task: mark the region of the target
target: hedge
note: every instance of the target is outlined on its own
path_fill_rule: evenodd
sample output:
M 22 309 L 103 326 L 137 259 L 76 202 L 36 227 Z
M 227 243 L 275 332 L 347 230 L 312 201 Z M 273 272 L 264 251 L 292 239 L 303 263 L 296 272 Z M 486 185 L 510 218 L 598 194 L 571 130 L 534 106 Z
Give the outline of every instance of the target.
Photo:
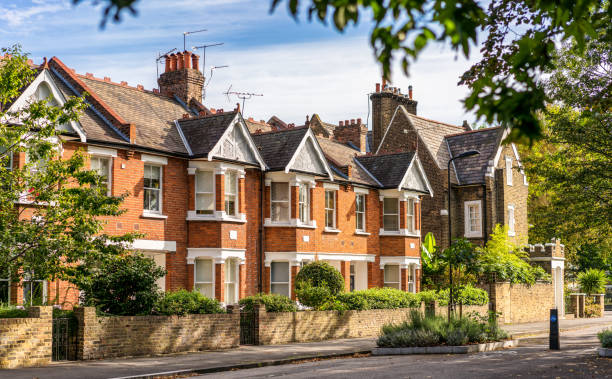
M 297 304 L 287 296 L 275 294 L 267 294 L 259 293 L 259 294 L 243 298 L 244 299 L 239 300 L 239 304 L 242 310 L 249 312 L 253 311 L 255 304 L 263 304 L 268 312 L 296 312 L 298 309 Z

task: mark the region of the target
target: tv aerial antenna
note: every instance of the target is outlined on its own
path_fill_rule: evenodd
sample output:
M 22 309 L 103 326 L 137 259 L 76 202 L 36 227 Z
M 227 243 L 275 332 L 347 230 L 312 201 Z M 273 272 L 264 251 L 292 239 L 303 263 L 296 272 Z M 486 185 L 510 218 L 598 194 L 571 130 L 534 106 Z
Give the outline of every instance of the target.
M 197 46 L 193 46 L 192 49 L 195 50 L 202 50 L 202 60 L 203 62 L 202 67 L 202 71 L 204 74 L 205 70 L 206 52 L 206 48 L 224 45 L 223 41 L 222 43 L 207 44 L 205 45 Z M 218 68 L 221 66 L 217 67 Z
M 210 76 L 207 82 L 204 84 L 203 89 L 203 99 L 207 98 L 206 97 L 206 89 L 212 79 L 215 68 L 216 69 L 226 68 L 230 66 L 226 65 L 222 65 L 220 66 L 212 66 L 210 72 Z
M 247 92 L 243 92 L 231 91 L 232 87 L 232 84 L 228 89 L 224 94 L 225 94 L 228 100 L 229 103 L 230 99 L 230 95 L 234 95 L 240 99 L 242 100 L 242 111 L 244 114 L 245 105 L 245 101 L 250 99 L 254 97 L 261 97 L 264 95 L 262 94 L 253 93 Z
M 206 29 L 199 29 L 201 30 L 191 31 L 183 32 L 184 46 L 183 52 L 184 51 L 186 50 L 186 39 L 187 35 L 195 34 L 198 33 L 205 32 L 208 30 Z
M 167 56 L 168 55 L 177 50 L 177 48 L 174 48 L 170 50 L 163 54 L 162 54 L 158 52 L 158 55 L 156 59 L 156 78 L 159 78 L 159 63 L 161 60 L 166 58 Z

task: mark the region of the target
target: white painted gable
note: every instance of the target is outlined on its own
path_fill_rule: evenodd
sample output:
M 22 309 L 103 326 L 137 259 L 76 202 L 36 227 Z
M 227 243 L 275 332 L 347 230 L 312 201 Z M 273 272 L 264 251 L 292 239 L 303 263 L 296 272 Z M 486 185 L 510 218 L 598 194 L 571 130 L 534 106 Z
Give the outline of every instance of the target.
M 333 176 L 321 149 L 316 140 L 311 130 L 307 132 L 291 160 L 285 170 L 287 172 L 291 170 L 313 173 L 318 175 L 327 176 L 333 180 Z
M 433 192 L 421 164 L 419 159 L 415 156 L 413 160 L 405 174 L 401 184 L 400 183 L 400 188 L 405 188 L 409 189 L 416 190 L 428 193 L 433 197 Z
M 48 99 L 48 104 L 52 106 L 56 106 L 60 107 L 64 105 L 66 100 L 55 84 L 48 70 L 44 69 L 35 79 L 23 92 L 11 106 L 8 110 L 15 112 L 26 107 L 33 102 L 45 99 Z M 61 125 L 58 129 L 68 132 L 78 134 L 82 142 L 85 142 L 86 138 L 85 134 L 81 126 L 76 122 L 71 121 L 67 124 Z M 19 120 L 14 121 L 19 122 Z
M 213 156 L 219 158 L 242 162 L 251 164 L 260 165 L 263 169 L 265 165 L 257 150 L 255 145 L 252 140 L 248 131 L 240 116 L 237 115 L 209 155 L 209 161 Z

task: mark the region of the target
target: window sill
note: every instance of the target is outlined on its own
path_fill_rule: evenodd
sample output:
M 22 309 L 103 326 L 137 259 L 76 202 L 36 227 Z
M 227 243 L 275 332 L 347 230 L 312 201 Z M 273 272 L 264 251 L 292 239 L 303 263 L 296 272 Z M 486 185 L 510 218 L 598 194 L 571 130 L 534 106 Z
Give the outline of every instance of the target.
M 318 228 L 317 227 L 316 223 L 313 219 L 312 224 L 306 224 L 302 223 L 297 219 L 293 219 L 289 221 L 274 222 L 269 219 L 265 219 L 264 223 L 264 227 L 282 227 L 293 228 L 314 229 Z
M 473 234 L 475 235 L 465 235 L 464 237 L 468 239 L 478 239 L 483 238 L 481 234 L 477 235 Z
M 217 222 L 221 221 L 226 222 L 245 223 L 247 222 L 245 214 L 239 214 L 236 216 L 232 216 L 228 215 L 223 212 L 217 211 L 216 214 L 198 214 L 194 211 L 189 211 L 186 220 L 189 221 L 210 221 Z
M 329 233 L 339 233 L 340 231 L 340 230 L 333 228 L 325 227 L 324 230 L 324 232 Z
M 141 218 L 161 219 L 167 219 L 168 217 L 167 215 L 151 213 L 143 213 L 141 216 Z
M 405 229 L 401 229 L 396 231 L 387 231 L 383 229 L 380 229 L 379 234 L 379 236 L 391 236 L 412 237 L 419 237 L 421 236 L 420 231 L 411 232 Z
M 364 231 L 362 231 L 356 230 L 354 234 L 357 235 L 368 236 L 372 234 Z

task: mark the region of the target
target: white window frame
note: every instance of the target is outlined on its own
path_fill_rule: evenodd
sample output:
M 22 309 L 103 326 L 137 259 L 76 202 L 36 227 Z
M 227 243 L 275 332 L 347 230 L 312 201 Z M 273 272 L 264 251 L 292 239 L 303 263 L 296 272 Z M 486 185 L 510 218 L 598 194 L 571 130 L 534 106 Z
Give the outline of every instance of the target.
M 280 261 L 276 260 L 278 261 L 272 261 L 270 264 L 270 293 L 273 294 L 272 289 L 274 284 L 287 284 L 287 292 L 286 296 L 291 298 L 291 263 L 288 261 Z M 288 281 L 286 282 L 274 282 L 272 281 L 273 273 L 273 269 L 274 263 L 287 263 L 288 271 Z
M 147 166 L 154 167 L 159 169 L 160 177 L 160 184 L 159 189 L 153 188 L 145 187 L 143 182 L 143 213 L 148 214 L 162 215 L 163 205 L 163 166 L 155 164 L 145 164 L 144 167 L 145 171 Z M 159 191 L 159 210 L 150 210 L 144 208 L 144 194 L 147 190 L 151 191 Z M 145 174 L 143 171 L 143 181 L 144 183 Z
M 238 210 L 239 188 L 239 178 L 240 176 L 238 172 L 231 170 L 227 170 L 224 174 L 224 211 L 226 215 L 237 217 L 238 215 Z M 235 193 L 233 194 L 227 192 L 226 183 L 227 185 L 227 177 L 232 175 L 234 175 L 235 180 L 234 185 L 234 189 Z M 228 205 L 228 197 L 232 196 L 234 197 L 234 213 L 227 213 Z
M 481 200 L 476 200 L 474 201 L 468 201 L 464 202 L 464 223 L 465 237 L 470 238 L 482 238 L 483 233 L 482 231 L 483 227 L 482 222 L 482 204 Z M 477 215 L 479 220 L 479 230 L 475 231 L 471 229 L 470 207 L 478 205 L 478 211 Z
M 310 224 L 310 218 L 310 186 L 306 183 L 298 183 L 298 217 L 299 221 L 303 224 Z M 306 195 L 303 198 L 302 194 Z
M 330 229 L 336 229 L 337 199 L 336 190 L 328 189 L 326 189 L 325 192 L 324 204 L 325 214 L 325 228 Z M 331 193 L 333 196 L 333 208 L 328 208 L 328 193 Z M 329 211 L 333 211 L 332 225 L 330 226 L 328 222 L 328 213 Z
M 508 186 L 512 186 L 513 184 L 513 180 L 512 159 L 509 155 L 505 157 L 506 175 L 506 181 Z
M 9 157 L 7 166 L 4 166 L 5 169 L 9 171 L 12 171 L 14 162 L 13 161 L 13 151 L 11 151 L 7 153 L 7 149 L 2 152 L 2 154 L 6 153 L 8 156 Z M 2 151 L 2 148 L 0 148 L 0 151 Z
M 416 232 L 415 213 L 414 211 L 416 202 L 413 198 L 410 198 L 406 200 L 406 226 L 407 232 L 412 234 Z
M 224 302 L 227 304 L 236 304 L 240 299 L 239 295 L 240 281 L 240 262 L 235 258 L 227 258 L 224 265 L 225 269 L 224 287 L 224 291 L 225 297 Z M 235 303 L 229 303 L 227 298 L 228 290 L 228 286 L 232 284 L 234 285 L 234 293 Z M 232 263 L 236 266 L 234 268 L 235 274 L 235 282 L 228 281 L 228 275 L 230 266 Z
M 291 216 L 291 187 L 289 182 L 279 181 L 272 181 L 270 184 L 270 221 L 273 223 L 279 223 L 284 224 L 290 222 Z M 273 200 L 273 194 L 274 192 L 272 188 L 275 183 L 282 183 L 287 185 L 287 200 Z M 287 219 L 283 219 L 275 220 L 273 218 L 273 207 L 274 203 L 287 203 Z
M 383 214 L 383 230 L 389 232 L 399 232 L 401 228 L 400 227 L 400 221 L 399 223 L 400 215 L 400 209 L 399 198 L 391 197 L 384 197 L 383 200 L 382 208 Z M 397 203 L 397 213 L 385 213 L 385 208 L 384 204 L 386 199 L 394 199 Z M 394 214 L 397 218 L 397 229 L 387 229 L 387 228 L 384 221 L 385 220 L 385 216 L 393 216 Z
M 42 291 L 43 291 L 42 295 L 41 304 L 45 304 L 47 302 L 48 290 L 48 282 L 45 280 L 41 280 L 28 278 L 24 278 L 24 279 L 21 284 L 22 284 L 23 298 L 23 303 L 26 304 L 29 299 L 26 299 L 26 283 L 29 283 L 38 282 L 42 283 Z M 32 298 L 30 295 L 30 299 Z
M 407 291 L 412 293 L 416 293 L 415 278 L 416 274 L 415 270 L 415 266 L 411 264 L 410 266 L 409 264 L 406 270 L 407 280 Z
M 215 176 L 215 172 L 211 170 L 202 170 L 198 169 L 196 171 L 194 184 L 195 186 L 194 190 L 195 194 L 195 213 L 199 216 L 214 216 L 216 209 L 216 200 L 215 193 L 216 189 Z M 198 191 L 198 173 L 207 173 L 211 174 L 212 186 L 212 192 L 208 192 Z M 199 211 L 203 211 L 202 209 L 198 209 L 198 195 L 208 195 L 212 196 L 212 213 L 199 213 Z
M 516 235 L 515 228 L 515 208 L 513 204 L 509 204 L 508 207 L 508 236 L 512 237 Z
M 356 223 L 355 227 L 357 232 L 366 232 L 366 194 L 360 193 L 356 193 L 355 207 Z M 358 200 L 361 196 L 361 203 L 363 207 L 361 211 L 358 209 L 358 205 L 356 205 L 360 202 Z M 362 227 L 360 229 L 358 226 L 358 220 L 361 220 Z
M 113 163 L 113 159 L 111 156 L 95 155 L 91 155 L 90 158 L 90 167 L 91 169 L 91 164 L 94 159 L 101 160 L 107 160 L 108 162 L 107 183 L 106 182 L 107 192 L 107 196 L 111 196 L 112 182 Z
M 395 288 L 401 290 L 401 265 L 397 264 L 386 264 L 383 269 L 383 287 Z M 397 267 L 398 273 L 398 281 L 396 282 L 387 282 L 385 273 L 388 267 L 392 267 L 390 266 Z M 392 285 L 387 285 L 389 284 L 394 284 Z M 393 285 L 397 285 L 397 287 L 395 286 Z
M 199 284 L 211 284 L 212 291 L 212 299 L 216 298 L 215 292 L 216 288 L 215 289 L 216 264 L 214 259 L 205 257 L 200 258 L 195 258 L 193 267 L 194 273 L 194 290 L 198 291 L 196 285 Z M 211 278 L 211 282 L 207 282 L 197 281 L 197 260 L 204 261 L 211 261 L 211 267 L 212 273 Z

